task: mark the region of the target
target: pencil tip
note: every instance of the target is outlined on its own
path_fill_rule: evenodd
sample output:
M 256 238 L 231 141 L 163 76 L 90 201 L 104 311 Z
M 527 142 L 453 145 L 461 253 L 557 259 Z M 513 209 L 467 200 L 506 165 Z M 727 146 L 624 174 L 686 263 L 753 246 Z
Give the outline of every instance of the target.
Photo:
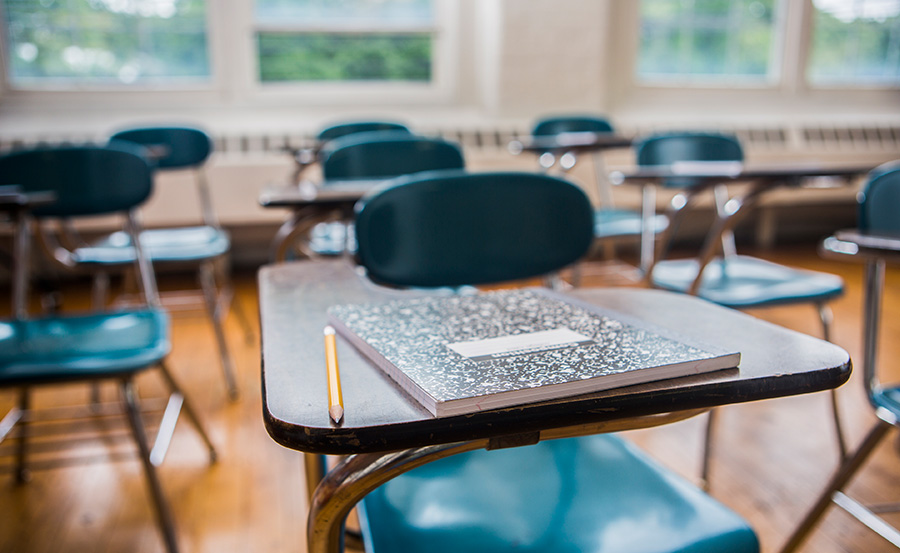
M 339 423 L 343 416 L 344 411 L 341 405 L 334 405 L 329 408 L 329 413 L 334 422 Z

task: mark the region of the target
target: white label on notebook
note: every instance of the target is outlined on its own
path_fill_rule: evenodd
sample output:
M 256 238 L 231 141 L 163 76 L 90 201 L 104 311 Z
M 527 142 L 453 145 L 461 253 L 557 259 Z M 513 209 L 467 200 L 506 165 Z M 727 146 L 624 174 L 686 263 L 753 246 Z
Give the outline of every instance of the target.
M 449 348 L 463 356 L 475 361 L 484 361 L 497 358 L 531 353 L 584 345 L 590 345 L 594 343 L 592 339 L 567 328 L 556 329 L 473 341 L 459 342 L 448 344 Z

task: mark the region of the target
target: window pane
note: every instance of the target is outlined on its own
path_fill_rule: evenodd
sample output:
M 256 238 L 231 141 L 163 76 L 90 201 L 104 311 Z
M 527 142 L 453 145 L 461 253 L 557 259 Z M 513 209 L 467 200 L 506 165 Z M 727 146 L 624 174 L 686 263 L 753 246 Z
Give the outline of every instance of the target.
M 808 71 L 809 81 L 818 84 L 844 84 L 851 83 L 874 84 L 900 84 L 900 0 L 814 0 L 815 7 L 813 37 Z
M 15 84 L 62 80 L 86 83 L 148 83 L 162 80 L 208 78 L 210 74 L 206 33 L 205 0 L 3 0 L 8 28 L 8 49 L 10 77 Z
M 258 38 L 260 77 L 261 82 L 296 81 L 372 81 L 429 81 L 431 77 L 431 39 L 430 35 L 356 34 L 348 35 L 325 33 L 287 34 L 271 33 L 259 33 Z
M 298 24 L 310 26 L 345 25 L 430 25 L 433 20 L 431 0 L 256 0 L 255 7 L 256 20 L 261 23 Z
M 642 0 L 640 47 L 637 71 L 642 80 L 662 80 L 695 81 L 736 77 L 763 81 L 769 76 L 773 46 L 773 30 L 777 0 Z

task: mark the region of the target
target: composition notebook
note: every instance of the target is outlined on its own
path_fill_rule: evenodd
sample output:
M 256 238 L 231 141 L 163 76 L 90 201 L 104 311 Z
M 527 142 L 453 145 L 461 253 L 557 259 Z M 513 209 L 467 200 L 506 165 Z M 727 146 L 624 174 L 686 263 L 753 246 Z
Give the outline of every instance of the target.
M 332 306 L 329 310 L 330 325 L 435 416 L 457 415 L 574 395 L 735 367 L 740 363 L 740 353 L 696 342 L 611 311 L 541 289 L 522 289 L 475 294 L 399 300 L 386 303 Z

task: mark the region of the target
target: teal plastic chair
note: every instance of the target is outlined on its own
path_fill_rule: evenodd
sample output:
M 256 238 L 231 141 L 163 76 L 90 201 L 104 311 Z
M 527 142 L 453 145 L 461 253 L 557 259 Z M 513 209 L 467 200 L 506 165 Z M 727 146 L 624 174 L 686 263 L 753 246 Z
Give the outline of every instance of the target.
M 816 308 L 822 325 L 824 338 L 830 340 L 831 312 L 826 303 L 844 293 L 844 283 L 838 276 L 793 268 L 753 257 L 737 254 L 733 235 L 730 230 L 706 237 L 705 250 L 696 258 L 671 260 L 665 258 L 680 220 L 696 197 L 709 191 L 698 180 L 679 177 L 666 180 L 663 187 L 684 190 L 685 200 L 671 218 L 672 223 L 661 243 L 660 252 L 648 272 L 649 282 L 656 287 L 695 295 L 724 306 L 739 309 L 784 305 L 811 304 Z M 662 166 L 684 161 L 723 162 L 743 162 L 743 151 L 737 137 L 728 134 L 696 132 L 673 132 L 648 136 L 636 145 L 637 164 L 643 166 Z M 715 409 L 711 413 L 703 456 L 702 479 L 708 485 Z M 831 389 L 832 409 L 840 456 L 844 456 L 846 449 L 838 413 L 836 391 Z M 726 217 L 727 189 L 723 183 L 713 188 L 718 218 Z M 712 255 L 716 251 L 722 251 L 721 255 Z
M 360 133 L 382 131 L 391 131 L 412 134 L 409 128 L 404 124 L 396 122 L 373 120 L 362 120 L 358 121 L 351 121 L 333 124 L 328 126 L 320 131 L 316 137 L 320 144 L 348 135 Z
M 517 552 L 560 551 L 590 553 L 720 552 L 745 553 L 758 552 L 758 541 L 752 529 L 735 514 L 681 478 L 658 465 L 617 435 L 598 435 L 579 438 L 545 441 L 531 446 L 459 454 L 406 472 L 367 495 L 358 506 L 366 552 L 430 552 L 434 553 L 468 551 Z M 593 239 L 593 214 L 589 199 L 575 184 L 552 176 L 524 173 L 466 174 L 455 170 L 401 177 L 361 201 L 357 207 L 358 259 L 370 277 L 381 284 L 400 286 L 455 286 L 530 277 L 561 269 L 586 255 Z
M 165 358 L 170 350 L 170 331 L 168 315 L 159 307 L 152 271 L 141 247 L 137 247 L 131 257 L 148 304 L 138 307 L 86 314 L 60 314 L 33 317 L 19 312 L 13 320 L 0 320 L 0 389 L 20 389 L 18 406 L 8 413 L 0 424 L 0 441 L 9 436 L 15 426 L 19 427 L 15 472 L 20 483 L 26 481 L 29 397 L 32 387 L 113 380 L 119 384 L 123 404 L 139 454 L 166 548 L 172 553 L 178 550 L 174 522 L 154 467 L 162 462 L 172 434 L 161 430 L 152 451 L 148 442 L 134 385 L 135 375 L 158 366 L 172 393 L 161 429 L 173 429 L 180 410 L 184 410 L 207 446 L 211 461 L 215 460 L 216 452 L 190 404 L 165 365 Z M 33 209 L 33 216 L 40 220 L 126 213 L 130 236 L 136 237 L 139 231 L 134 211 L 152 192 L 152 170 L 137 147 L 125 143 L 104 147 L 73 147 L 24 151 L 0 157 L 0 184 L 18 184 L 24 192 L 52 192 L 56 199 L 54 203 Z M 109 187 L 119 181 L 128 182 L 127 186 Z M 27 258 L 15 260 L 27 267 Z
M 641 239 L 641 261 L 644 269 L 652 261 L 653 243 L 643 233 L 645 222 L 642 212 L 615 207 L 612 188 L 607 176 L 602 152 L 593 152 L 592 159 L 595 176 L 595 183 L 601 204 L 595 212 L 594 234 L 596 238 L 605 241 L 610 255 L 614 255 L 614 240 Z M 611 122 L 605 117 L 590 115 L 558 115 L 540 118 L 535 124 L 530 134 L 535 137 L 543 137 L 569 133 L 587 132 L 594 133 L 615 133 L 614 128 Z M 553 151 L 539 152 L 539 163 L 544 170 L 550 170 L 557 163 L 564 174 L 574 168 L 579 158 L 575 151 L 564 152 L 557 158 Z M 654 214 L 651 220 L 646 222 L 652 230 L 652 236 L 656 236 L 668 226 L 668 220 L 664 215 Z M 652 190 L 647 188 L 644 193 L 648 193 Z
M 355 180 L 381 180 L 416 172 L 447 169 L 462 169 L 465 164 L 463 153 L 457 144 L 436 138 L 413 135 L 406 131 L 389 130 L 359 132 L 346 135 L 328 142 L 320 153 L 321 164 L 325 187 L 336 181 Z M 333 256 L 355 251 L 356 246 L 353 239 L 352 224 L 345 223 L 352 215 L 348 213 L 336 213 L 331 216 L 341 220 L 321 223 L 312 228 L 309 238 L 309 249 L 317 255 Z
M 393 131 L 411 134 L 410 129 L 404 124 L 390 121 L 370 120 L 358 120 L 337 123 L 329 125 L 318 132 L 315 138 L 315 144 L 311 147 L 307 147 L 296 149 L 291 149 L 291 153 L 296 165 L 291 178 L 294 183 L 300 182 L 303 173 L 311 166 L 318 162 L 320 150 L 328 141 L 352 134 L 385 131 Z
M 900 530 L 884 519 L 882 515 L 899 511 L 895 502 L 886 506 L 865 506 L 845 493 L 844 489 L 866 462 L 870 455 L 893 428 L 900 426 L 900 384 L 882 384 L 878 376 L 877 351 L 886 263 L 896 260 L 897 251 L 888 251 L 874 254 L 861 251 L 856 245 L 847 249 L 839 238 L 833 237 L 823 242 L 823 250 L 830 255 L 853 261 L 865 261 L 865 292 L 862 371 L 866 396 L 878 419 L 855 450 L 846 456 L 811 508 L 787 541 L 781 552 L 790 553 L 799 547 L 825 514 L 832 503 L 838 506 L 887 540 L 896 547 L 900 547 Z M 880 166 L 870 173 L 863 191 L 859 197 L 858 230 L 870 239 L 882 238 L 896 242 L 900 237 L 900 218 L 896 217 L 900 209 L 900 160 Z
M 329 141 L 320 152 L 324 182 L 354 179 L 384 179 L 422 171 L 464 168 L 464 156 L 458 144 L 438 138 L 420 136 L 398 131 L 379 131 L 353 134 Z
M 113 142 L 126 141 L 146 148 L 148 157 L 154 162 L 157 171 L 186 170 L 194 173 L 202 214 L 202 225 L 145 230 L 140 237 L 153 263 L 196 267 L 204 306 L 213 327 L 223 372 L 230 397 L 237 398 L 238 390 L 234 365 L 225 335 L 224 322 L 230 307 L 234 309 L 249 341 L 252 337 L 249 321 L 237 302 L 233 301 L 233 295 L 227 257 L 231 247 L 230 236 L 220 225 L 214 211 L 204 166 L 213 149 L 212 139 L 202 130 L 189 127 L 140 127 L 118 131 L 110 137 Z M 93 243 L 90 251 L 82 251 L 83 255 L 93 255 L 95 264 L 119 267 L 130 263 L 133 250 L 127 237 L 120 232 Z

